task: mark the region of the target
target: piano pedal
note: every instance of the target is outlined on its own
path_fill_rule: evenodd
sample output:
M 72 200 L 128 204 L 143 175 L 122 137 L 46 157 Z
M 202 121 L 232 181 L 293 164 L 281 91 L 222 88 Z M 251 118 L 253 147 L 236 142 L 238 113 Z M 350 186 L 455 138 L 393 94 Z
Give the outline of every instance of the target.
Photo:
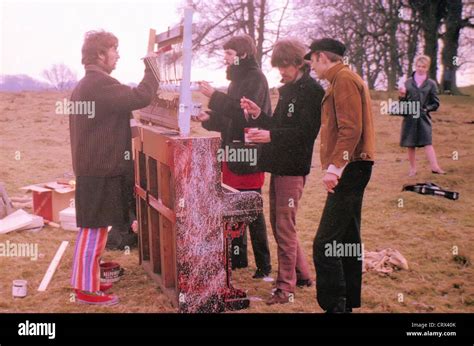
M 250 300 L 245 291 L 231 287 L 226 292 L 224 297 L 224 301 L 226 310 L 229 310 L 233 311 L 245 309 L 250 306 Z

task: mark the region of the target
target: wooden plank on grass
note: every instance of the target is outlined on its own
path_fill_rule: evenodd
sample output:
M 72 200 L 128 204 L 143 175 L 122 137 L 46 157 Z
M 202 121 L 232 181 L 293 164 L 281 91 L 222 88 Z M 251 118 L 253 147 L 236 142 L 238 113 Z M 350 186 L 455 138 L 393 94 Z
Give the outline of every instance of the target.
M 65 251 L 69 243 L 68 241 L 63 241 L 57 251 L 46 272 L 44 276 L 38 289 L 41 292 L 46 290 L 56 270 Z

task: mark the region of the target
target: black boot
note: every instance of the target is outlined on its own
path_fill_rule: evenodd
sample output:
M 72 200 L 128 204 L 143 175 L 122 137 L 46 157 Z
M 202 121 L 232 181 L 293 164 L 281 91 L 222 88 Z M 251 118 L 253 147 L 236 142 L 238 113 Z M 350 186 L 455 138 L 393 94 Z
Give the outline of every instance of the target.
M 271 266 L 270 269 L 264 270 L 257 268 L 256 272 L 255 273 L 251 278 L 258 279 L 264 278 L 269 276 L 271 272 Z
M 346 298 L 344 297 L 339 297 L 337 300 L 335 305 L 326 311 L 326 313 L 345 313 L 347 312 L 346 305 Z
M 300 279 L 296 281 L 296 286 L 301 288 L 306 287 L 311 287 L 313 285 L 313 281 L 310 279 Z

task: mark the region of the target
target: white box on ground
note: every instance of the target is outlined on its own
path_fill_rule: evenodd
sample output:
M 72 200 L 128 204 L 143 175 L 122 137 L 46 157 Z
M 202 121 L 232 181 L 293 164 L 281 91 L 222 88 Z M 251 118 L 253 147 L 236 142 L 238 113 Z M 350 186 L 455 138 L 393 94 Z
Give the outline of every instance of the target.
M 61 227 L 65 230 L 74 231 L 78 231 L 79 229 L 76 224 L 76 212 L 74 207 L 68 207 L 68 208 L 61 210 L 59 214 L 60 221 Z

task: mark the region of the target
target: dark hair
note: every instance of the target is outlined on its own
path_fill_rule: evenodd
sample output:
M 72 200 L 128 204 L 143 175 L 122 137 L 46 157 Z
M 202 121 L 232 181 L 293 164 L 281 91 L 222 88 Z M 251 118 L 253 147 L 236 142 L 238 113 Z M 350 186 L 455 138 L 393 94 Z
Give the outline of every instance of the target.
M 97 62 L 99 54 L 105 54 L 108 49 L 118 46 L 118 40 L 116 36 L 111 33 L 102 30 L 100 31 L 90 31 L 86 32 L 82 49 L 82 64 L 85 65 L 93 64 Z
M 295 39 L 283 39 L 276 42 L 274 46 L 272 55 L 271 60 L 271 65 L 274 67 L 286 67 L 291 65 L 296 66 L 300 66 L 305 62 L 304 58 L 306 51 L 305 46 L 299 41 Z
M 239 35 L 231 38 L 223 45 L 223 49 L 231 49 L 237 51 L 237 56 L 241 57 L 245 54 L 247 54 L 247 57 L 254 57 L 256 54 L 256 47 L 253 39 L 248 35 Z

